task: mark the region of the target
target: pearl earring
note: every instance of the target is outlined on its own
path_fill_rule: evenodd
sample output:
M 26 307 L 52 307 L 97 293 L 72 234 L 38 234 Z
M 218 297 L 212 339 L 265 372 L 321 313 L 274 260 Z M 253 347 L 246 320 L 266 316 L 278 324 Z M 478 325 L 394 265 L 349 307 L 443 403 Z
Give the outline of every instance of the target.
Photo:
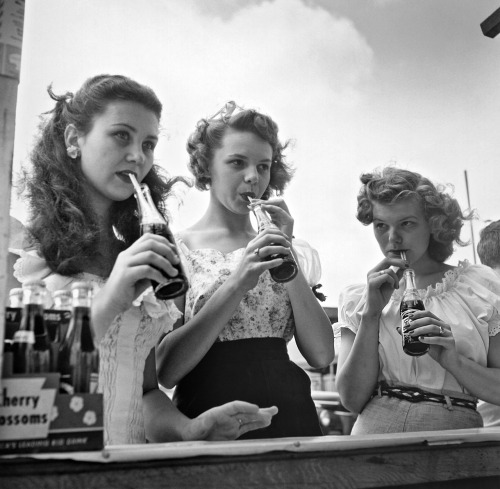
M 67 152 L 68 156 L 72 159 L 75 159 L 80 156 L 80 150 L 77 146 L 73 145 L 71 145 L 67 147 Z

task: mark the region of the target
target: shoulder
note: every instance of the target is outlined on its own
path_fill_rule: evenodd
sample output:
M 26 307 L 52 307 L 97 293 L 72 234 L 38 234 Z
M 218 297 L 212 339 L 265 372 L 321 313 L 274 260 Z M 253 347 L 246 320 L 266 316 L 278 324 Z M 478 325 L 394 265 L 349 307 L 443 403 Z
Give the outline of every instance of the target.
M 460 262 L 459 266 L 454 270 L 458 270 L 459 280 L 466 283 L 481 285 L 500 295 L 500 276 L 489 267 L 481 264 L 471 264 L 467 261 Z
M 443 283 L 444 290 L 459 297 L 461 302 L 478 311 L 483 311 L 486 315 L 488 310 L 492 314 L 494 310 L 500 311 L 500 277 L 490 268 L 486 266 L 474 264 L 465 261 L 459 263 L 455 270 L 448 273 Z

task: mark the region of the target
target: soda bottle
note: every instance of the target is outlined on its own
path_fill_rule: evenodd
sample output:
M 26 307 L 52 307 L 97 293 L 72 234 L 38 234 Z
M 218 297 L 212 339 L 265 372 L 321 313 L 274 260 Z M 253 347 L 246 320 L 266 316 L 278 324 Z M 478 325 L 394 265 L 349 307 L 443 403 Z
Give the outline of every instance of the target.
M 135 194 L 137 199 L 139 212 L 140 230 L 141 234 L 150 233 L 160 235 L 166 238 L 171 244 L 176 245 L 175 240 L 166 220 L 157 209 L 152 199 L 149 187 L 143 183 L 140 186 L 140 191 L 136 188 Z M 155 295 L 159 299 L 165 300 L 174 298 L 185 294 L 189 286 L 185 272 L 181 263 L 172 265 L 178 270 L 178 275 L 174 277 L 170 277 L 162 272 L 165 278 L 163 282 L 159 283 L 151 281 Z
M 400 307 L 400 313 L 402 321 L 402 331 L 401 329 L 403 351 L 407 354 L 413 356 L 421 356 L 428 352 L 430 345 L 420 342 L 417 337 L 413 337 L 405 333 L 405 328 L 409 326 L 410 322 L 409 315 L 413 312 L 420 310 L 425 310 L 423 302 L 419 297 L 415 283 L 415 274 L 414 270 L 409 268 L 404 271 L 405 289 Z
M 91 322 L 92 285 L 88 282 L 74 282 L 71 287 L 72 299 L 72 313 L 67 333 L 61 345 L 59 352 L 59 370 L 61 377 L 60 392 L 68 394 L 81 393 L 92 393 L 96 392 L 98 380 L 99 355 Z
M 5 332 L 4 339 L 3 362 L 2 371 L 4 375 L 9 375 L 13 373 L 13 339 L 16 332 L 19 329 L 21 320 L 23 305 L 22 300 L 23 292 L 22 288 L 12 288 L 9 293 L 8 303 L 5 312 Z
M 48 338 L 43 314 L 44 312 L 44 303 L 47 292 L 43 281 L 34 280 L 25 283 L 23 286 L 23 308 L 20 326 L 18 331 L 14 334 L 13 343 L 13 372 L 17 374 L 36 373 L 44 373 L 49 371 L 50 363 L 50 352 Z
M 66 336 L 71 316 L 72 300 L 71 291 L 67 290 L 59 290 L 52 293 L 53 304 L 53 308 L 44 310 L 44 317 L 50 344 L 50 372 L 58 372 L 58 358 L 60 346 Z
M 292 253 L 288 255 L 275 253 L 262 259 L 265 261 L 269 261 L 278 258 L 283 258 L 283 263 L 269 270 L 272 279 L 277 282 L 287 282 L 293 279 L 298 274 L 298 266 Z M 258 231 L 259 233 L 266 229 L 273 228 L 278 229 L 278 227 L 274 224 L 269 216 L 262 208 L 260 203 L 251 202 L 250 207 L 256 218 L 258 226 Z

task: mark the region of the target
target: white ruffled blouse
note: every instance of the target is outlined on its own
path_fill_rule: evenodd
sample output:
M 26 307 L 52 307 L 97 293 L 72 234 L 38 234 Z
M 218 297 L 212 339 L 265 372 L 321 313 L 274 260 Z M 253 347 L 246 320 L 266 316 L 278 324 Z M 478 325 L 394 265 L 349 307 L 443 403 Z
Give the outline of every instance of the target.
M 451 326 L 458 352 L 481 365 L 486 367 L 489 337 L 500 333 L 500 279 L 490 268 L 482 265 L 471 265 L 465 260 L 455 268 L 447 272 L 440 283 L 418 291 L 426 309 L 430 311 Z M 399 311 L 403 290 L 397 289 L 381 314 L 379 336 L 379 355 L 380 361 L 379 380 L 383 380 L 418 386 L 425 389 L 450 394 L 454 392 L 468 394 L 452 375 L 429 356 L 413 357 L 404 354 L 401 345 L 401 337 L 396 328 L 400 326 L 401 321 Z M 334 326 L 336 341 L 340 338 L 342 328 L 349 328 L 354 334 L 358 331 L 362 312 L 366 299 L 366 284 L 357 284 L 345 288 L 341 293 L 339 301 L 339 320 Z
M 143 392 L 143 376 L 146 358 L 162 336 L 171 330 L 175 322 L 181 315 L 172 301 L 159 301 L 155 297 L 150 287 L 140 297 L 135 300 L 131 308 L 114 319 L 99 345 L 100 360 L 99 391 L 103 393 L 104 409 L 105 444 L 146 443 L 144 426 L 142 400 Z M 73 282 L 84 280 L 92 282 L 95 293 L 99 291 L 105 283 L 104 279 L 95 275 L 84 273 L 70 277 L 54 274 L 47 266 L 45 260 L 34 251 L 13 250 L 9 250 L 21 256 L 14 265 L 14 275 L 21 283 L 35 279 L 44 280 L 48 291 L 52 292 L 63 289 L 69 289 Z

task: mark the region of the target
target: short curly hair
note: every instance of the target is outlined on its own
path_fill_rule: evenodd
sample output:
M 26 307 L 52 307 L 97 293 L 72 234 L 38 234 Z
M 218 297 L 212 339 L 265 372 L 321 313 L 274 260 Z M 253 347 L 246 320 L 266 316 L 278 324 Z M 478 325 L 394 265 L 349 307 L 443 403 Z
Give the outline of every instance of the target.
M 482 264 L 486 265 L 492 268 L 500 267 L 500 220 L 491 223 L 480 231 L 480 239 L 477 246 L 477 251 Z
M 196 124 L 196 128 L 188 139 L 187 149 L 189 156 L 188 168 L 194 176 L 196 189 L 209 190 L 211 180 L 208 170 L 209 163 L 213 157 L 215 150 L 222 146 L 222 141 L 228 129 L 243 132 L 251 132 L 272 146 L 272 163 L 270 171 L 270 182 L 261 199 L 268 199 L 274 191 L 277 195 L 281 195 L 292 177 L 294 172 L 286 162 L 284 152 L 289 143 L 282 144 L 278 137 L 278 126 L 270 117 L 251 109 L 246 109 L 233 115 L 227 119 L 222 118 L 216 119 L 212 118 L 202 119 Z
M 464 220 L 471 219 L 472 215 L 464 216 L 456 199 L 446 192 L 446 187 L 441 185 L 436 186 L 428 179 L 418 173 L 393 167 L 388 167 L 369 173 L 362 174 L 360 178 L 362 185 L 357 198 L 357 219 L 366 226 L 373 222 L 373 203 L 377 202 L 388 205 L 408 199 L 414 199 L 422 205 L 423 212 L 431 230 L 431 236 L 428 250 L 430 257 L 439 262 L 443 262 L 453 254 L 453 243 L 463 246 L 468 244 L 460 240 L 460 233 Z

